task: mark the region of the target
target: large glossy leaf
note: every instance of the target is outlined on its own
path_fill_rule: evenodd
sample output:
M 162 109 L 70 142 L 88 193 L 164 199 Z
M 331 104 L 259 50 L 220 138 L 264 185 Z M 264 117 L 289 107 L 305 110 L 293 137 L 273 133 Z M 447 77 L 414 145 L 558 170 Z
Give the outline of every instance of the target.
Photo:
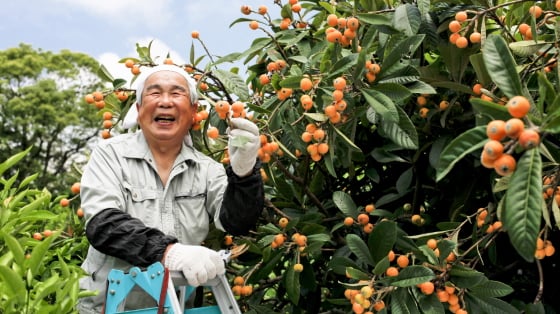
M 338 136 L 349 146 L 347 147 L 357 152 L 361 152 L 361 149 L 349 138 L 338 128 L 337 127 L 333 127 L 333 129 Z
M 389 17 L 386 15 L 374 13 L 358 13 L 357 16 L 359 20 L 365 24 L 376 25 L 392 26 L 392 23 Z
M 502 297 L 506 296 L 510 294 L 514 291 L 512 287 L 504 283 L 492 280 L 488 280 L 480 285 L 471 288 L 471 293 L 481 296 L 490 297 Z
M 334 64 L 328 72 L 329 75 L 328 75 L 327 79 L 332 78 L 333 78 L 340 75 L 347 70 L 355 65 L 356 61 L 358 58 L 358 54 L 350 54 L 340 59 Z
M 522 87 L 520 78 L 517 72 L 517 66 L 513 57 L 504 38 L 498 34 L 492 34 L 487 37 L 483 52 L 483 57 L 486 68 L 493 81 L 508 98 L 511 98 L 517 95 L 522 95 Z
M 380 92 L 387 96 L 394 102 L 399 103 L 410 97 L 412 94 L 412 92 L 401 84 L 393 83 L 380 83 L 373 86 L 372 89 Z
M 431 280 L 435 278 L 434 272 L 429 268 L 424 266 L 416 265 L 412 265 L 402 269 L 397 277 L 397 280 L 392 282 L 391 285 L 398 287 L 405 287 L 414 286 L 420 283 L 426 282 Z
M 299 273 L 295 272 L 292 266 L 287 268 L 285 276 L 286 280 L 286 287 L 288 296 L 293 303 L 296 304 L 299 302 L 300 292 Z
M 357 256 L 358 262 L 368 264 L 366 265 L 374 266 L 374 261 L 365 242 L 356 234 L 348 234 L 346 237 L 347 244 L 351 251 Z
M 521 313 L 520 311 L 510 304 L 502 300 L 496 298 L 477 296 L 466 292 L 465 297 L 465 301 L 469 304 L 470 308 L 470 313 L 482 313 L 497 314 L 506 313 L 510 314 Z
M 10 234 L 0 231 L 0 238 L 2 238 L 10 251 L 13 255 L 15 262 L 19 265 L 23 264 L 24 258 L 24 251 L 22 247 L 16 238 Z
M 436 181 L 439 181 L 445 177 L 451 170 L 456 163 L 468 154 L 479 149 L 484 145 L 485 139 L 487 139 L 486 130 L 486 126 L 478 126 L 463 133 L 451 141 L 443 150 L 436 169 Z
M 213 74 L 223 83 L 227 91 L 236 95 L 243 101 L 249 99 L 249 94 L 247 86 L 244 80 L 238 75 L 234 73 L 225 70 L 217 69 L 213 70 Z
M 492 120 L 507 120 L 512 117 L 508 112 L 506 107 L 489 101 L 484 100 L 480 98 L 471 98 L 470 101 L 476 113 L 476 120 L 478 125 L 486 124 Z
M 411 314 L 422 313 L 418 306 L 414 297 L 410 293 L 409 289 L 404 288 L 402 289 L 397 289 L 391 294 L 390 305 L 390 313 L 395 314 Z
M 361 92 L 367 102 L 374 110 L 378 114 L 382 116 L 385 121 L 392 122 L 399 122 L 399 115 L 396 106 L 390 98 L 384 94 L 378 91 L 371 89 L 362 89 Z
M 374 261 L 376 263 L 385 258 L 394 245 L 396 241 L 397 235 L 397 227 L 395 223 L 391 221 L 382 221 L 377 224 L 368 239 L 368 244 L 369 250 Z
M 27 148 L 27 149 L 12 156 L 0 164 L 0 176 L 8 169 L 15 165 L 16 164 L 23 158 L 28 154 L 32 147 Z
M 393 21 L 393 26 L 398 30 L 408 36 L 414 35 L 418 32 L 421 22 L 420 12 L 415 5 L 408 4 L 404 4 L 397 7 L 394 14 Z
M 545 46 L 550 45 L 550 43 L 545 42 L 541 40 L 537 41 L 533 40 L 524 40 L 510 43 L 509 46 L 511 50 L 515 55 L 523 57 L 528 57 L 536 53 Z
M 542 183 L 542 161 L 538 149 L 532 149 L 524 152 L 518 160 L 516 169 L 509 182 L 509 186 L 506 195 L 504 212 L 502 214 L 503 224 L 508 233 L 512 244 L 520 255 L 526 260 L 530 262 L 534 260 L 534 253 L 536 249 L 536 240 L 538 236 L 541 221 Z
M 399 120 L 398 124 L 393 122 L 387 121 L 383 121 L 381 126 L 383 131 L 383 135 L 391 140 L 395 143 L 406 149 L 418 149 L 418 135 L 415 126 L 405 112 L 401 108 L 397 106 L 396 108 L 398 112 L 399 116 Z
M 14 270 L 4 265 L 0 265 L 0 278 L 0 282 L 3 282 L 2 287 L 3 287 L 2 292 L 7 294 L 8 290 L 14 294 L 25 294 L 25 286 L 24 282 L 19 274 Z
M 415 35 L 407 38 L 398 43 L 383 60 L 383 67 L 384 71 L 387 70 L 396 63 L 398 63 L 401 58 L 406 55 L 411 55 L 415 52 L 418 47 L 422 42 L 425 36 L 425 35 L 421 34 L 419 35 Z
M 334 203 L 337 207 L 344 215 L 355 218 L 357 217 L 359 212 L 358 213 L 357 207 L 351 196 L 346 193 L 342 191 L 335 191 L 332 198 Z

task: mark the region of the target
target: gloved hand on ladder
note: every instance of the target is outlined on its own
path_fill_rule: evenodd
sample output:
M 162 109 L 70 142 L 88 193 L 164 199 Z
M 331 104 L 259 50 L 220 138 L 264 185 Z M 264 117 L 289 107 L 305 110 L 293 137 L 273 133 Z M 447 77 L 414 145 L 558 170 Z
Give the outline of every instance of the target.
M 167 251 L 164 258 L 164 266 L 171 271 L 181 271 L 187 280 L 189 285 L 195 287 L 203 285 L 210 280 L 225 273 L 225 262 L 223 258 L 218 252 L 202 246 L 186 245 L 175 243 Z

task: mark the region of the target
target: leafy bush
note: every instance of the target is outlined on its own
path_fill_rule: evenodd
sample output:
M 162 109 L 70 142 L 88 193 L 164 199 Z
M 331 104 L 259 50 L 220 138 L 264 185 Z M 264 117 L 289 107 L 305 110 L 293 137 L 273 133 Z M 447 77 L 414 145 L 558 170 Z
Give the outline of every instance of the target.
M 78 298 L 91 293 L 79 291 L 78 281 L 84 274 L 79 265 L 87 249 L 87 240 L 84 235 L 82 222 L 70 208 L 60 206 L 60 200 L 63 196 L 55 198 L 46 190 L 29 189 L 28 185 L 35 179 L 36 175 L 25 178 L 16 186 L 17 173 L 9 178 L 0 177 L 3 188 L 0 195 L 1 205 L 0 228 L 0 307 L 3 313 L 69 313 L 75 308 Z M 0 164 L 0 176 L 13 167 L 31 150 L 27 150 L 17 154 Z

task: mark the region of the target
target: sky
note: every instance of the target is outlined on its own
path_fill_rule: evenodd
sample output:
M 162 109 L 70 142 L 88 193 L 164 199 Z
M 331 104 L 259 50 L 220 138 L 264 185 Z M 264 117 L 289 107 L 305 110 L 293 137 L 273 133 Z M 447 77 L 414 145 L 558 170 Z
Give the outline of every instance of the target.
M 241 5 L 248 5 L 255 11 L 261 5 L 265 5 L 271 10 L 275 9 L 274 0 L 29 0 L 17 1 L 9 0 L 0 0 L 2 7 L 0 11 L 0 50 L 16 47 L 21 43 L 29 44 L 35 49 L 58 52 L 62 49 L 89 54 L 107 67 L 114 77 L 130 78 L 129 70 L 117 62 L 121 58 L 136 55 L 136 42 L 145 45 L 152 40 L 152 55 L 164 58 L 169 52 L 172 59 L 179 64 L 188 61 L 190 48 L 194 42 L 197 56 L 204 54 L 201 44 L 191 38 L 191 32 L 196 30 L 211 53 L 218 56 L 246 50 L 255 38 L 264 36 L 264 33 L 252 30 L 248 27 L 248 23 L 239 23 L 230 28 L 230 24 L 238 18 L 245 17 L 240 11 Z

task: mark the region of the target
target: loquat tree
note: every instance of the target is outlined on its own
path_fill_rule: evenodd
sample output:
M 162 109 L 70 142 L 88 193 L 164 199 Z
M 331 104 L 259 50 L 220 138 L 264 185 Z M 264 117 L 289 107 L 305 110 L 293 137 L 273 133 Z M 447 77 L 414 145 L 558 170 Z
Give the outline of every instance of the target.
M 560 2 L 504 1 L 491 5 L 477 1 L 450 2 L 428 1 L 289 1 L 273 1 L 279 10 L 244 5 L 231 27 L 245 24 L 259 34 L 248 49 L 217 58 L 211 55 L 195 56 L 194 44 L 204 45 L 204 32 L 196 32 L 188 63 L 179 65 L 194 76 L 206 105 L 201 107 L 193 133 L 195 145 L 217 160 L 228 163 L 225 132 L 229 116 L 251 118 L 260 128 L 262 175 L 266 183 L 266 205 L 257 229 L 247 237 L 232 237 L 213 230 L 205 243 L 214 248 L 247 245 L 248 250 L 229 264 L 232 286 L 243 312 L 336 313 L 500 313 L 543 312 L 558 309 L 555 284 L 548 281 L 557 263 L 554 246 L 558 241 L 560 158 L 558 94 L 560 69 L 556 66 Z M 111 86 L 100 92 L 115 124 L 120 122 L 133 102 L 134 94 L 119 100 L 114 91 L 131 92 L 127 82 L 100 71 Z M 122 63 L 137 74 L 163 56 L 152 56 L 150 47 L 137 46 L 138 56 L 123 56 Z M 240 75 L 231 62 L 242 62 L 249 71 Z
M 208 106 L 198 120 L 195 144 L 221 162 L 228 163 L 225 136 L 216 136 L 225 133 L 229 116 L 245 117 L 257 123 L 261 132 L 261 157 L 267 188 L 267 200 L 259 226 L 251 236 L 235 238 L 232 245 L 245 244 L 250 248 L 230 266 L 252 288 L 249 295 L 236 288 L 243 311 L 314 312 L 345 310 L 356 312 L 378 311 L 422 313 L 427 312 L 513 313 L 538 308 L 555 307 L 554 288 L 542 289 L 546 271 L 552 271 L 547 260 L 557 236 L 558 202 L 558 121 L 556 94 L 558 83 L 554 27 L 558 11 L 552 2 L 504 1 L 491 7 L 474 1 L 459 4 L 427 1 L 392 3 L 378 1 L 332 2 L 296 0 L 276 3 L 280 16 L 270 16 L 273 11 L 242 6 L 242 17 L 232 22 L 231 27 L 246 23 L 259 35 L 246 51 L 232 53 L 215 60 L 211 55 L 196 57 L 192 45 L 189 64 L 180 65 L 193 75 Z M 138 47 L 138 57 L 124 57 L 140 69 L 154 64 L 149 47 Z M 227 69 L 228 62 L 243 62 L 249 69 L 243 77 L 235 67 Z M 223 235 L 213 232 L 207 240 L 216 247 L 223 246 Z M 115 113 L 127 111 L 128 102 L 115 105 Z M 519 285 L 515 273 L 532 274 Z M 192 38 L 203 46 L 203 32 Z M 233 112 L 233 103 L 243 103 Z M 551 246 L 547 256 L 544 242 Z

